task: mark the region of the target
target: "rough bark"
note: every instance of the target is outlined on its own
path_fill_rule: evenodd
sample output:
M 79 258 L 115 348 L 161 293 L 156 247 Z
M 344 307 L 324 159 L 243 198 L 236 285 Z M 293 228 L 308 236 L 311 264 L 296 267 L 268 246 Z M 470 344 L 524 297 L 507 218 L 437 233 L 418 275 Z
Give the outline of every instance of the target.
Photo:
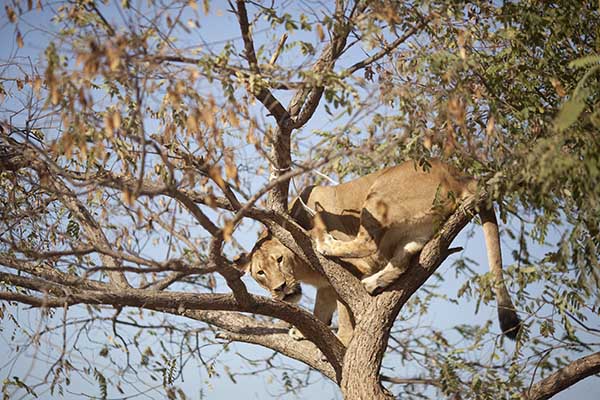
M 347 349 L 342 372 L 341 388 L 345 399 L 394 399 L 392 395 L 384 389 L 380 382 L 379 372 L 384 353 L 387 346 L 389 331 L 395 320 L 395 315 L 389 309 L 394 306 L 389 295 L 374 299 L 369 308 L 369 312 L 363 313 L 358 319 L 353 338 Z
M 548 399 L 583 379 L 595 374 L 600 373 L 600 351 L 582 358 L 578 359 L 542 380 L 536 383 L 527 391 L 523 393 L 523 397 L 528 400 L 543 400 Z

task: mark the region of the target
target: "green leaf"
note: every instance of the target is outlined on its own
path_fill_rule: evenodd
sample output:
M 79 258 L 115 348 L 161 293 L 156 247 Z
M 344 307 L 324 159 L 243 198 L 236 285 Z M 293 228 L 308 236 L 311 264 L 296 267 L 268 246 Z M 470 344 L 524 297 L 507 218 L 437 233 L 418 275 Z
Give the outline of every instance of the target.
M 105 400 L 106 398 L 107 400 L 107 382 L 105 376 L 99 371 L 95 368 L 94 369 L 93 374 L 99 385 L 101 395 L 101 399 Z
M 592 55 L 584 57 L 572 61 L 567 65 L 571 68 L 579 68 L 586 67 L 591 65 L 600 63 L 600 55 Z
M 529 267 L 520 268 L 520 272 L 525 274 L 529 274 L 534 272 L 536 271 L 536 267 L 534 266 L 527 266 Z
M 584 99 L 580 96 L 574 96 L 566 102 L 562 107 L 555 120 L 555 126 L 558 131 L 561 132 L 565 130 L 575 123 L 585 106 Z
M 77 239 L 79 236 L 80 227 L 78 223 L 74 220 L 73 219 L 69 219 L 67 226 L 67 231 L 68 235 L 72 237 Z

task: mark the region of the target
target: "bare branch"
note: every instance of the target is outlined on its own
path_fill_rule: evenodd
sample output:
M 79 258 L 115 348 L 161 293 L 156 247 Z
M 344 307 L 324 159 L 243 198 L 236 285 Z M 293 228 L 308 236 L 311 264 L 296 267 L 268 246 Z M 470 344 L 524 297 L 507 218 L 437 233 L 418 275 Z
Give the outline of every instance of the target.
M 416 33 L 425 27 L 431 18 L 431 16 L 428 16 L 421 21 L 418 25 L 414 26 L 408 30 L 401 36 L 399 37 L 390 44 L 385 46 L 378 52 L 367 58 L 356 63 L 350 67 L 345 70 L 345 73 L 349 75 L 355 72 L 360 69 L 364 68 L 385 56 L 389 54 L 395 49 L 407 40 Z
M 222 249 L 224 239 L 222 231 L 220 234 L 214 237 L 211 242 L 209 250 L 209 257 L 214 262 L 217 267 L 217 271 L 224 277 L 228 286 L 232 291 L 238 302 L 245 307 L 252 307 L 253 300 L 245 285 L 240 278 L 242 275 L 238 270 L 234 268 L 232 264 L 227 262 L 223 256 Z
M 429 385 L 438 387 L 442 385 L 440 382 L 432 379 L 422 378 L 403 378 L 391 377 L 383 375 L 381 377 L 382 381 L 394 384 L 405 385 L 416 385 L 414 384 L 422 385 Z
M 189 212 L 193 215 L 203 228 L 208 232 L 214 237 L 219 234 L 220 230 L 208 217 L 185 193 L 175 190 L 170 191 L 172 197 L 179 201 L 180 203 L 184 205 Z
M 190 273 L 181 271 L 177 271 L 170 274 L 164 278 L 160 279 L 145 286 L 141 287 L 141 289 L 156 290 L 163 290 L 167 288 L 172 284 L 178 281 L 182 278 L 186 276 L 190 275 Z
M 207 322 L 224 330 L 224 332 L 218 333 L 217 337 L 229 340 L 239 341 L 266 346 L 287 356 L 305 363 L 322 373 L 335 382 L 335 372 L 331 365 L 323 360 L 321 351 L 310 341 L 296 341 L 289 336 L 288 327 L 277 327 L 272 324 L 259 321 L 254 318 L 235 312 L 203 311 L 196 310 L 185 310 L 184 315 L 188 317 Z
M 28 144 L 19 143 L 7 136 L 3 135 L 3 139 L 10 145 L 11 157 L 3 157 L 1 167 L 15 171 L 21 168 L 30 167 L 34 169 L 38 174 L 41 181 L 48 181 L 48 185 L 47 189 L 57 196 L 66 208 L 77 218 L 87 235 L 94 245 L 106 248 L 110 247 L 109 243 L 102 229 L 94 217 L 71 189 L 56 175 L 51 173 L 56 169 L 53 165 L 47 164 L 39 150 Z M 114 284 L 121 288 L 130 286 L 122 272 L 117 270 L 119 263 L 117 259 L 104 255 L 100 255 L 104 264 L 113 270 L 108 272 L 109 277 Z
M 51 267 L 44 263 L 27 261 L 14 258 L 4 255 L 0 255 L 0 264 L 15 270 L 27 273 L 31 275 L 40 277 L 48 281 L 70 286 L 76 286 L 82 288 L 96 290 L 100 290 L 105 288 L 104 284 L 96 281 L 84 280 L 79 277 L 63 273 L 56 269 Z
M 0 291 L 0 300 L 8 301 L 12 301 L 33 306 L 34 307 L 64 307 L 65 303 L 64 301 L 33 296 L 27 295 L 20 293 L 8 292 Z
M 269 62 L 269 65 L 274 66 L 283 48 L 288 37 L 287 33 L 284 33 L 281 37 L 276 49 Z
M 278 125 L 282 127 L 286 126 L 290 121 L 290 117 L 288 112 L 266 87 L 265 83 L 260 80 L 261 74 L 256 57 L 253 40 L 249 25 L 247 12 L 244 0 L 237 0 L 237 15 L 245 49 L 245 55 L 249 65 L 251 73 L 255 76 L 250 76 L 250 81 L 248 85 L 250 90 L 259 101 L 263 104 L 276 120 Z

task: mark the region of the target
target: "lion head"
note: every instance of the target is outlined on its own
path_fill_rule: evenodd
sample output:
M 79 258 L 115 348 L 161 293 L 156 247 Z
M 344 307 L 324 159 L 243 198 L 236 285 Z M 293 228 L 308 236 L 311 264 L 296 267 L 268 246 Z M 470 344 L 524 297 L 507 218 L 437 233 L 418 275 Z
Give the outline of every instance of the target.
M 279 241 L 268 233 L 265 233 L 259 240 L 254 247 L 249 255 L 242 256 L 244 260 L 240 268 L 245 272 L 249 272 L 259 285 L 270 292 L 273 298 L 284 301 L 296 303 L 300 300 L 302 292 L 299 280 L 297 278 L 296 269 L 302 262 L 296 255 Z

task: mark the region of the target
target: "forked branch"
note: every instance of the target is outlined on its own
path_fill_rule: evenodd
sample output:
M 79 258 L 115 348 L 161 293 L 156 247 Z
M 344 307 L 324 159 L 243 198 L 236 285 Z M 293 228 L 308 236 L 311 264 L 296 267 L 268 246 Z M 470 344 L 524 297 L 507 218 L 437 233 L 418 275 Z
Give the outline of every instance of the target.
M 246 58 L 249 64 L 250 71 L 253 75 L 248 83 L 248 85 L 252 93 L 266 108 L 274 117 L 280 127 L 284 127 L 290 120 L 289 114 L 285 108 L 273 95 L 261 79 L 261 74 L 256 55 L 248 18 L 245 2 L 244 0 L 237 0 L 237 16 L 244 44 Z

